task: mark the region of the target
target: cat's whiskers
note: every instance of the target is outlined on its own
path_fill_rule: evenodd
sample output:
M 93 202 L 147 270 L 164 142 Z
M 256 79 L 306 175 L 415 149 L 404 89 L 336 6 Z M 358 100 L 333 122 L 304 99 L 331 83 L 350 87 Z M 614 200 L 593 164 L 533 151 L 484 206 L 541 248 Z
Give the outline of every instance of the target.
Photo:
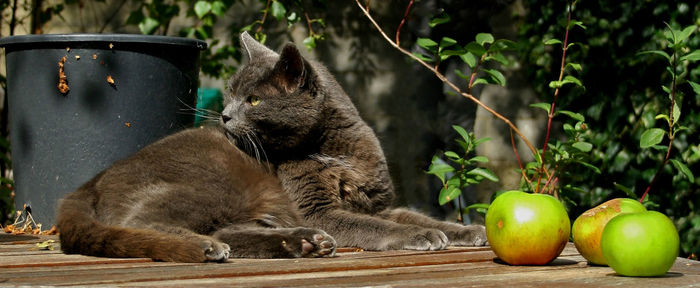
M 221 118 L 221 113 L 215 110 L 194 107 L 178 98 L 179 102 L 185 107 L 180 109 L 179 113 L 189 115 L 193 115 L 198 116 L 206 120 L 211 121 L 217 121 Z

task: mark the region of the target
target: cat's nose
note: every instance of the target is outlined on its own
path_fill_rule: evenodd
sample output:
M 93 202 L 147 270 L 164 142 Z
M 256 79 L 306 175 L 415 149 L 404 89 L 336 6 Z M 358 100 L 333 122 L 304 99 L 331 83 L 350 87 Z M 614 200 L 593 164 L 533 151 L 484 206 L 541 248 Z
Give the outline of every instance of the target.
M 225 123 L 229 122 L 232 118 L 232 117 L 225 115 L 221 115 L 221 120 L 222 118 L 223 123 Z

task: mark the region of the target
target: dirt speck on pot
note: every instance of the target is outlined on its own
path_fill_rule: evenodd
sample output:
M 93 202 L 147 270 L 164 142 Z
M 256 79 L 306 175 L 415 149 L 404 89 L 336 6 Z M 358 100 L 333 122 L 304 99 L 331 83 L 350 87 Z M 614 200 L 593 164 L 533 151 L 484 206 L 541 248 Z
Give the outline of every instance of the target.
M 57 86 L 60 93 L 65 94 L 63 95 L 67 94 L 70 89 L 67 83 L 67 77 L 64 71 L 64 65 L 66 61 L 66 56 L 63 56 L 60 60 L 58 64 L 59 66 L 59 82 Z

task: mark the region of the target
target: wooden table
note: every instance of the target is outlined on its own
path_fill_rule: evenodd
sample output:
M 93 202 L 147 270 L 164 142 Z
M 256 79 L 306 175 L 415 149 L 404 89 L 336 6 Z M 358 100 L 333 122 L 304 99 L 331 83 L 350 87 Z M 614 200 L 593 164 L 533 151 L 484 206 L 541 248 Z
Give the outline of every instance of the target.
M 336 258 L 306 259 L 231 259 L 226 263 L 204 263 L 198 264 L 154 262 L 149 259 L 115 259 L 61 254 L 56 242 L 54 251 L 38 250 L 36 243 L 48 240 L 58 241 L 57 236 L 43 236 L 36 238 L 0 235 L 0 287 L 33 285 L 70 286 L 215 286 L 237 287 L 242 286 L 327 287 L 370 286 L 393 287 L 563 287 L 700 287 L 700 262 L 679 258 L 665 277 L 643 278 L 619 277 L 608 267 L 590 266 L 570 243 L 561 256 L 551 264 L 544 266 L 512 266 L 501 263 L 488 247 L 474 248 L 451 247 L 447 250 L 430 252 L 406 251 L 371 252 L 342 248 Z

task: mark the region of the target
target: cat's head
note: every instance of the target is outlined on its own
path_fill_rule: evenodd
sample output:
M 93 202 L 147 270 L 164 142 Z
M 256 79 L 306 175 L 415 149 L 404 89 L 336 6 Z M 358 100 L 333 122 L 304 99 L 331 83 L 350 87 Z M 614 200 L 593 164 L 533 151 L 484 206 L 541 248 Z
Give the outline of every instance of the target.
M 224 108 L 220 122 L 229 137 L 235 139 L 238 146 L 249 152 L 261 154 L 260 147 L 269 155 L 298 150 L 316 137 L 322 116 L 323 93 L 319 91 L 318 75 L 310 63 L 304 59 L 297 48 L 292 43 L 285 45 L 279 54 L 269 49 L 252 38 L 248 33 L 244 32 L 241 36 L 242 53 L 248 60 L 229 81 L 224 101 Z

